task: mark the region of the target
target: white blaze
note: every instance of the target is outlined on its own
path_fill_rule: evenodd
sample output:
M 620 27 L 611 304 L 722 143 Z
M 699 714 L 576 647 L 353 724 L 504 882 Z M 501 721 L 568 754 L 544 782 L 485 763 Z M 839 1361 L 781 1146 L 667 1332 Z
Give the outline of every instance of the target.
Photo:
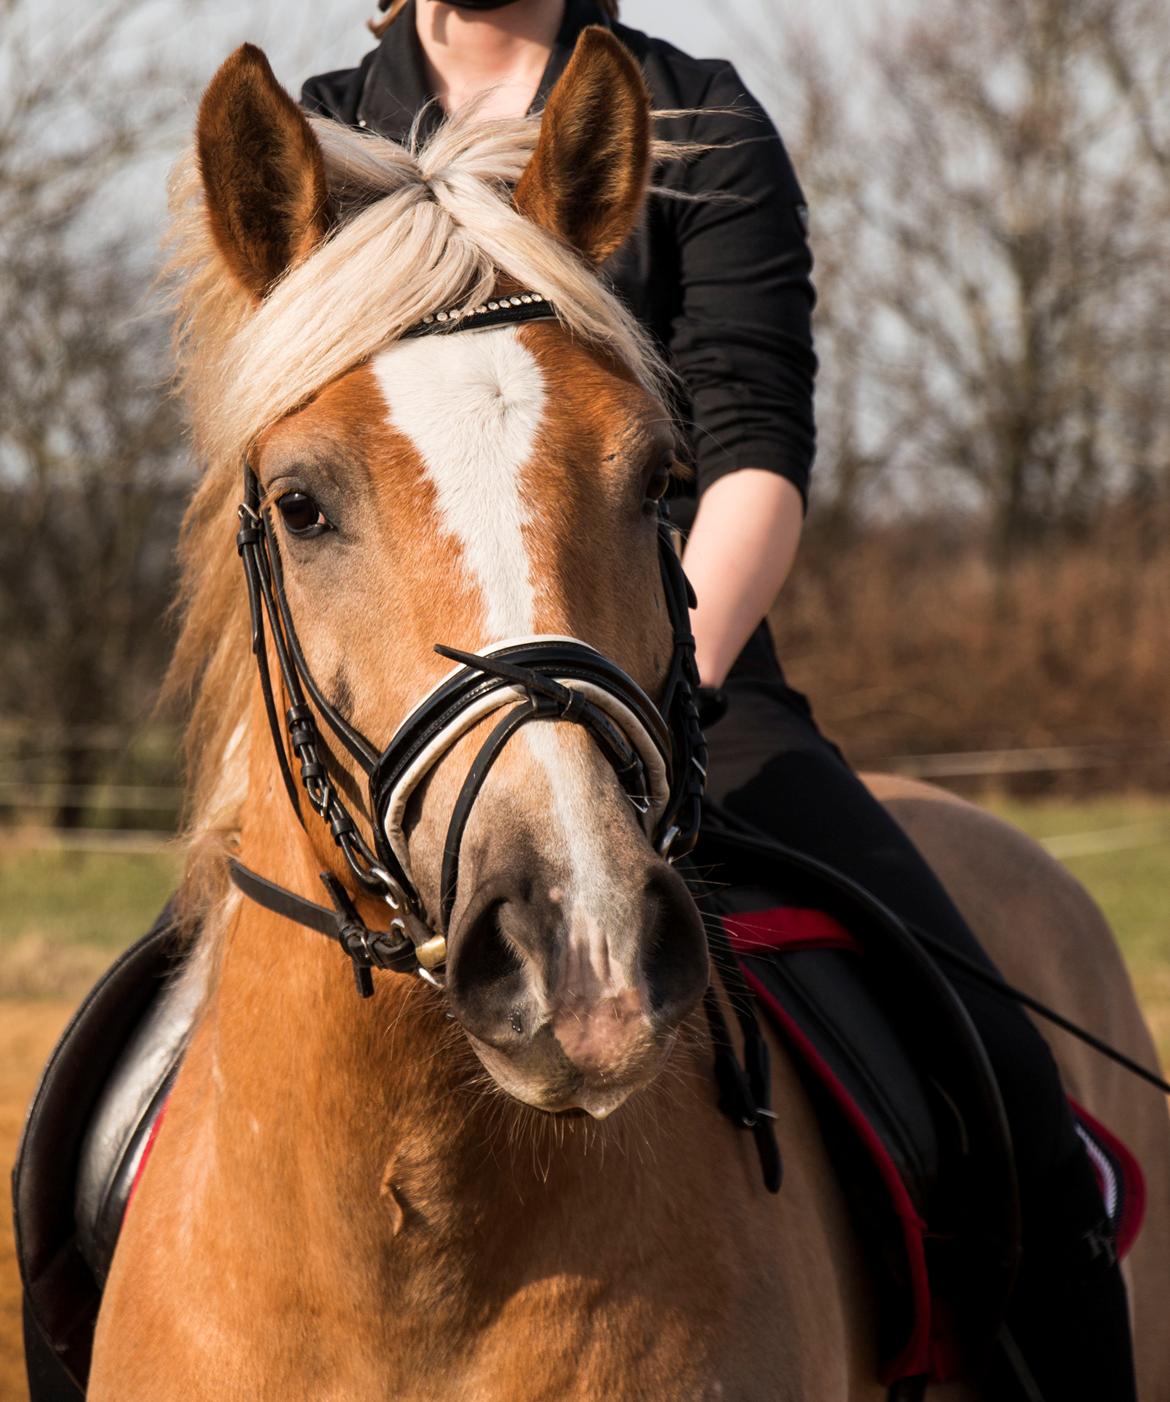
M 522 529 L 527 517 L 520 489 L 521 470 L 531 457 L 546 402 L 543 378 L 535 358 L 519 340 L 516 326 L 476 332 L 426 336 L 397 343 L 377 357 L 372 366 L 388 405 L 391 424 L 415 443 L 436 492 L 441 526 L 459 541 L 466 562 L 482 594 L 486 642 L 534 633 L 534 589 Z M 475 648 L 477 640 L 461 638 L 456 645 Z
M 486 637 L 455 639 L 456 645 L 470 647 L 536 633 L 535 586 L 522 530 L 529 519 L 521 491 L 522 472 L 532 457 L 545 406 L 545 385 L 537 360 L 521 342 L 514 326 L 476 332 L 425 336 L 396 343 L 376 357 L 372 367 L 386 401 L 391 424 L 414 443 L 436 493 L 440 527 L 458 541 L 466 565 L 482 596 Z M 587 967 L 604 989 L 629 986 L 610 956 L 600 913 L 615 909 L 607 881 L 605 856 L 590 806 L 594 780 L 580 756 L 563 743 L 562 729 L 540 723 L 524 727 L 523 736 L 548 777 L 554 821 L 572 868 L 565 907 L 570 932 L 569 967 Z

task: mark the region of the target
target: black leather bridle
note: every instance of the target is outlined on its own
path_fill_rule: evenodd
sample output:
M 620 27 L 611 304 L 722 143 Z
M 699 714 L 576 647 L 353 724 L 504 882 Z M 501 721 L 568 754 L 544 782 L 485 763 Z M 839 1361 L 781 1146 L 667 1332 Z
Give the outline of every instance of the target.
M 349 722 L 318 686 L 304 656 L 285 594 L 279 547 L 250 462 L 246 462 L 237 544 L 247 581 L 252 643 L 274 746 L 289 799 L 304 825 L 300 793 L 328 828 L 359 888 L 384 900 L 391 913 L 388 930 L 371 930 L 361 918 L 350 894 L 333 873 L 320 874 L 332 907 L 315 904 L 232 860 L 231 877 L 242 893 L 260 905 L 336 940 L 351 960 L 359 993 L 371 995 L 373 967 L 419 973 L 433 984 L 447 955 L 446 936 L 456 893 L 462 835 L 485 778 L 513 735 L 531 721 L 569 722 L 586 729 L 612 767 L 660 855 L 674 862 L 692 849 L 698 835 L 708 756 L 697 709 L 698 680 L 689 612 L 694 602 L 665 509 L 659 513 L 659 550 L 661 577 L 674 643 L 660 704 L 656 705 L 622 668 L 579 639 L 539 636 L 499 643 L 478 654 L 436 644 L 435 651 L 458 665 L 412 709 L 381 751 Z M 429 919 L 410 872 L 402 825 L 409 796 L 460 735 L 493 711 L 503 712 L 478 752 L 456 800 L 443 847 L 438 918 Z M 556 316 L 548 301 L 534 292 L 499 299 L 469 313 L 436 313 L 406 335 L 447 334 Z M 370 839 L 358 828 L 322 758 L 318 715 L 367 777 Z M 269 630 L 288 706 L 281 721 L 269 666 L 265 630 Z M 299 788 L 288 754 L 299 762 Z

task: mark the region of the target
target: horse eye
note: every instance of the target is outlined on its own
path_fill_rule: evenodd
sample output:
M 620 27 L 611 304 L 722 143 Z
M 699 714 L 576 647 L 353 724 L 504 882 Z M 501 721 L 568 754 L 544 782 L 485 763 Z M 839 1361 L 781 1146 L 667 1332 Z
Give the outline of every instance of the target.
M 293 491 L 284 494 L 277 500 L 276 505 L 286 526 L 293 535 L 313 536 L 332 528 L 331 524 L 314 498 L 303 492 Z
M 646 487 L 645 500 L 647 507 L 656 505 L 666 493 L 670 483 L 673 465 L 673 459 L 668 459 L 660 464 L 650 477 Z

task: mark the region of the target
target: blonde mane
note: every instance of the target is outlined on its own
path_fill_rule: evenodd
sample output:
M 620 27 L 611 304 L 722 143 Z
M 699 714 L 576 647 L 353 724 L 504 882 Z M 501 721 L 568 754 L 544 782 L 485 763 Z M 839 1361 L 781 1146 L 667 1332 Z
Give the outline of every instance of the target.
M 245 591 L 235 556 L 234 535 L 243 459 L 259 434 L 437 309 L 472 307 L 488 299 L 501 277 L 550 298 L 569 332 L 618 360 L 653 393 L 661 394 L 667 373 L 640 326 L 591 269 L 560 241 L 516 212 L 510 194 L 537 144 L 539 116 L 480 123 L 469 110 L 445 121 L 424 144 L 414 132 L 404 146 L 327 120 L 311 119 L 322 150 L 338 224 L 312 254 L 288 272 L 259 307 L 229 274 L 212 241 L 194 153 L 180 163 L 172 185 L 169 276 L 174 290 L 179 388 L 187 404 L 202 475 L 185 518 L 179 546 L 181 630 L 167 685 L 194 698 L 186 740 L 188 865 L 180 903 L 189 922 L 201 922 L 226 892 L 225 859 L 238 834 L 245 791 L 247 707 L 255 672 L 247 629 Z M 658 141 L 658 158 L 691 154 L 689 148 Z

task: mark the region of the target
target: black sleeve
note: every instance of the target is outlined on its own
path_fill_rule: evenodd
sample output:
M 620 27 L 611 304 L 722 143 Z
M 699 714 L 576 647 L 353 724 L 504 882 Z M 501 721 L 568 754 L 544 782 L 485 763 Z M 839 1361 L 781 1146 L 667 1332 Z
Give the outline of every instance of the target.
M 334 71 L 310 77 L 303 85 L 300 100 L 301 106 L 311 114 L 330 118 L 351 126 L 357 125 L 357 111 L 368 67 L 377 53 L 376 48 L 368 54 L 359 67 Z
M 698 494 L 720 477 L 747 466 L 766 469 L 792 480 L 805 499 L 815 451 L 813 392 L 816 364 L 810 319 L 815 298 L 811 280 L 812 259 L 806 235 L 807 209 L 794 170 L 774 125 L 744 87 L 735 70 L 729 65 L 717 69 L 701 106 L 736 109 L 730 114 L 706 112 L 694 122 L 694 138 L 717 146 L 697 157 L 680 178 L 687 193 L 714 198 L 674 203 L 682 297 L 670 336 L 670 356 L 690 395 Z

